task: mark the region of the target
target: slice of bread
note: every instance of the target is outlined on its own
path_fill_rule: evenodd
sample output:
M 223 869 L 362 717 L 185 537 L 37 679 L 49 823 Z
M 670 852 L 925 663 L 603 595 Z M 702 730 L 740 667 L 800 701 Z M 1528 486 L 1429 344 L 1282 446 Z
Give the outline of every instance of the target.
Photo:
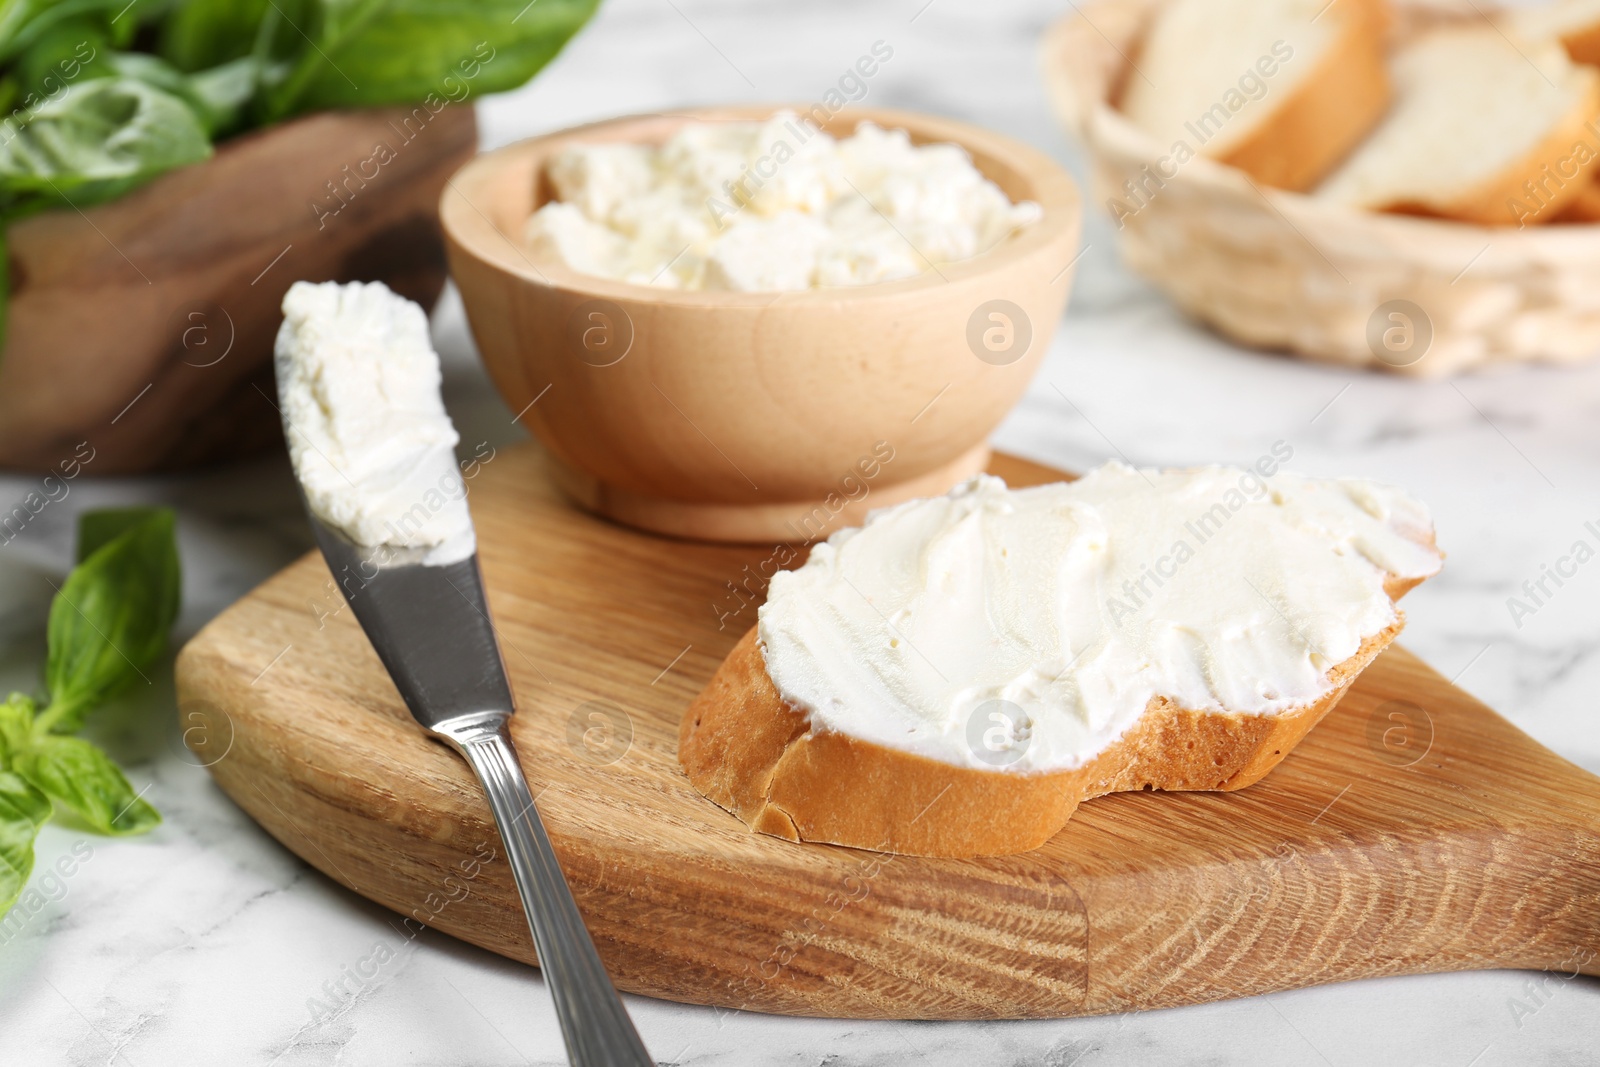
M 1566 0 L 1555 3 L 1542 3 L 1501 13 L 1496 21 L 1507 33 L 1518 39 L 1532 41 L 1559 40 L 1573 61 L 1588 64 L 1600 64 L 1600 0 Z
M 1292 190 L 1309 189 L 1348 153 L 1381 116 L 1391 96 L 1383 46 L 1389 18 L 1381 0 L 1178 0 L 1157 12 L 1125 85 L 1120 107 L 1131 120 L 1171 150 L 1175 165 L 1198 153 L 1242 169 L 1261 183 Z
M 1340 699 L 1351 682 L 1396 636 L 1404 624 L 1397 622 L 1329 672 L 1336 687 L 1311 705 L 1272 715 L 1226 714 L 1185 709 L 1163 699 L 1154 700 L 1133 728 L 1082 768 L 1032 775 L 962 768 L 839 733 L 811 731 L 804 711 L 784 701 L 768 676 L 755 628 L 747 632 L 685 715 L 679 735 L 679 761 L 698 791 L 757 831 L 796 841 L 823 842 L 899 854 L 948 857 L 1013 854 L 1040 847 L 1063 827 L 1082 801 L 1114 792 L 1142 790 L 1234 790 L 1253 784 L 1273 768 Z
M 1433 30 L 1401 50 L 1392 61 L 1396 100 L 1387 117 L 1346 162 L 1315 191 L 1319 197 L 1360 208 L 1437 216 L 1488 225 L 1522 225 L 1553 220 L 1587 186 L 1600 146 L 1592 121 L 1600 110 L 1600 70 L 1573 64 L 1558 43 L 1515 41 L 1496 26 L 1477 25 Z
M 1135 790 L 1235 790 L 1256 782 L 1276 765 L 1337 702 L 1356 677 L 1398 635 L 1405 618 L 1396 608 L 1384 629 L 1362 635 L 1355 652 L 1323 672 L 1327 689 L 1315 698 L 1268 713 L 1189 708 L 1162 694 L 1151 698 L 1118 736 L 1070 769 L 1021 770 L 961 765 L 824 726 L 802 707 L 785 699 L 768 673 L 766 654 L 756 628 L 746 633 L 684 715 L 679 736 L 679 761 L 696 789 L 755 830 L 796 841 L 823 842 L 894 853 L 951 857 L 1010 854 L 1037 848 L 1061 829 L 1082 801 L 1112 792 Z M 1430 526 L 1394 529 L 1406 541 L 1439 558 Z M 1384 573 L 1381 590 L 1392 602 L 1424 579 Z M 1319 590 L 1321 578 L 1303 577 Z

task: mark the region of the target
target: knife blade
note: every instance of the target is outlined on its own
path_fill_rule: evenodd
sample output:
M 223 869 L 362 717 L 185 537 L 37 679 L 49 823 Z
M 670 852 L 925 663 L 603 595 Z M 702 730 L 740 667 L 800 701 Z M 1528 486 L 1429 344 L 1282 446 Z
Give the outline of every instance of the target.
M 507 727 L 515 708 L 487 603 L 476 552 L 462 560 L 438 565 L 415 561 L 416 553 L 357 545 L 321 521 L 308 505 L 306 510 L 326 563 L 413 717 L 431 736 L 450 745 L 472 766 L 484 788 L 503 841 L 535 943 L 539 965 L 549 983 L 570 1061 L 576 1067 L 610 1067 L 653 1064 L 595 949 L 536 808 Z

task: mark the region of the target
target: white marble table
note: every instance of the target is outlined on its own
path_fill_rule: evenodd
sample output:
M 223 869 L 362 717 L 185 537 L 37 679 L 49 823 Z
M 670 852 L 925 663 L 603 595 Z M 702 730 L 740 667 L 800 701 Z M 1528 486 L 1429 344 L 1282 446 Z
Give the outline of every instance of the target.
M 1600 369 L 1522 370 L 1431 385 L 1315 367 L 1239 350 L 1188 322 L 1119 264 L 1108 223 L 1095 212 L 1070 311 L 1026 400 L 997 434 L 1002 447 L 1078 469 L 1120 454 L 1147 465 L 1250 460 L 1282 438 L 1304 472 L 1365 474 L 1408 485 L 1433 506 L 1449 560 L 1445 574 L 1409 600 L 1405 644 L 1549 746 L 1592 771 L 1600 771 L 1600 740 L 1591 706 L 1600 684 L 1600 566 L 1584 569 L 1544 608 L 1515 628 L 1505 599 L 1600 517 Z M 0 944 L 0 1062 L 21 1064 L 474 1065 L 563 1062 L 559 1034 L 538 973 L 433 932 L 408 942 L 387 912 L 342 889 L 277 845 L 181 756 L 168 671 L 161 682 L 105 713 L 95 729 L 167 818 L 149 838 L 116 842 L 50 825 L 39 840 L 40 868 L 85 842 L 92 854 L 17 935 Z M 1554 1064 L 1596 1063 L 1600 981 L 1557 982 L 1532 999 L 1526 974 L 1501 972 L 1366 981 L 1185 1009 L 1097 1019 L 985 1024 L 871 1023 L 762 1017 L 629 998 L 640 1029 L 659 1061 L 684 1065 L 1039 1064 Z M 481 104 L 486 144 L 615 114 L 715 102 L 816 100 L 877 39 L 891 43 L 895 55 L 869 83 L 868 103 L 951 114 L 1029 140 L 1082 174 L 1082 160 L 1048 114 L 1036 69 L 1036 40 L 1066 5 L 913 0 L 873 5 L 611 0 L 594 23 L 531 88 Z M 66 571 L 74 513 L 111 502 L 164 501 L 178 506 L 187 583 L 181 637 L 311 545 L 283 462 L 180 479 L 81 483 L 0 551 L 0 685 L 35 688 L 50 581 Z M 438 342 L 448 358 L 447 401 L 467 440 L 508 441 L 520 435 L 477 368 L 457 300 L 448 293 L 436 315 Z M 353 970 L 381 944 L 394 956 L 365 982 Z M 22 497 L 34 481 L 0 477 L 0 504 Z

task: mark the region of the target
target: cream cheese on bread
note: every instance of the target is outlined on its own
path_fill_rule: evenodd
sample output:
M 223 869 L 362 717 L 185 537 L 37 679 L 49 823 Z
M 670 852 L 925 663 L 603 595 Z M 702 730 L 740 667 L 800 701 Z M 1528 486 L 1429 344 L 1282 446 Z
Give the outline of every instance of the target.
M 1219 467 L 1167 471 L 1140 470 L 1113 461 L 1077 481 L 1013 490 L 996 477 L 979 476 L 947 494 L 874 512 L 863 527 L 839 532 L 814 549 L 805 566 L 775 575 L 757 625 L 767 671 L 782 697 L 807 712 L 811 726 L 961 767 L 992 769 L 996 762 L 971 744 L 970 721 L 989 701 L 1008 701 L 1023 713 L 998 744 L 1016 749 L 1006 771 L 1039 772 L 1079 767 L 1118 739 L 1159 696 L 1191 709 L 1269 715 L 1308 705 L 1334 688 L 1327 673 L 1399 618 L 1384 579 L 1422 579 L 1441 566 L 1426 508 L 1399 488 L 1355 479 L 1324 480 Z

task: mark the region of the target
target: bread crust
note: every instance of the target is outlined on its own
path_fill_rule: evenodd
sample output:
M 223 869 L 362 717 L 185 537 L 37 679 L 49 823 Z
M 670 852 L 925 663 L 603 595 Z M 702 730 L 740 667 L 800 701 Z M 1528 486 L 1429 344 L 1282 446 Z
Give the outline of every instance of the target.
M 1560 223 L 1586 224 L 1600 222 L 1600 182 L 1592 178 L 1583 187 L 1577 195 L 1553 221 Z
M 1582 71 L 1586 84 L 1582 99 L 1544 139 L 1518 161 L 1481 184 L 1452 199 L 1438 202 L 1398 202 L 1378 206 L 1381 211 L 1447 218 L 1490 226 L 1520 226 L 1532 222 L 1545 223 L 1557 220 L 1574 200 L 1581 196 L 1595 176 L 1600 154 L 1593 155 L 1572 177 L 1558 175 L 1561 185 L 1551 189 L 1544 169 L 1570 155 L 1575 144 L 1583 142 L 1596 151 L 1588 125 L 1600 112 L 1600 70 L 1586 67 Z M 1544 197 L 1542 206 L 1523 186 L 1531 181 Z M 1535 212 L 1531 217 L 1515 209 L 1519 203 Z
M 1600 21 L 1588 26 L 1570 31 L 1559 38 L 1570 58 L 1575 62 L 1590 65 L 1600 65 Z
M 1262 184 L 1293 191 L 1309 191 L 1350 153 L 1383 116 L 1393 95 L 1384 46 L 1389 24 L 1387 7 L 1376 0 L 1340 0 L 1328 11 L 1341 19 L 1342 31 L 1309 75 L 1302 79 L 1278 108 L 1239 144 L 1218 159 L 1243 171 Z
M 797 841 L 822 842 L 899 854 L 944 857 L 1014 854 L 1037 848 L 1061 829 L 1082 801 L 1112 792 L 1134 790 L 1234 790 L 1253 784 L 1273 768 L 1338 701 L 1358 675 L 1400 633 L 1405 617 L 1397 611 L 1393 625 L 1365 639 L 1355 654 L 1329 671 L 1334 687 L 1316 702 L 1278 714 L 1258 715 L 1190 710 L 1158 696 L 1125 734 L 1080 768 L 1031 774 L 959 767 L 829 730 L 811 730 L 805 711 L 783 700 L 767 672 L 755 627 L 746 633 L 684 715 L 679 734 L 679 762 L 698 791 L 757 831 Z M 1385 589 L 1396 599 L 1417 582 L 1390 578 Z

